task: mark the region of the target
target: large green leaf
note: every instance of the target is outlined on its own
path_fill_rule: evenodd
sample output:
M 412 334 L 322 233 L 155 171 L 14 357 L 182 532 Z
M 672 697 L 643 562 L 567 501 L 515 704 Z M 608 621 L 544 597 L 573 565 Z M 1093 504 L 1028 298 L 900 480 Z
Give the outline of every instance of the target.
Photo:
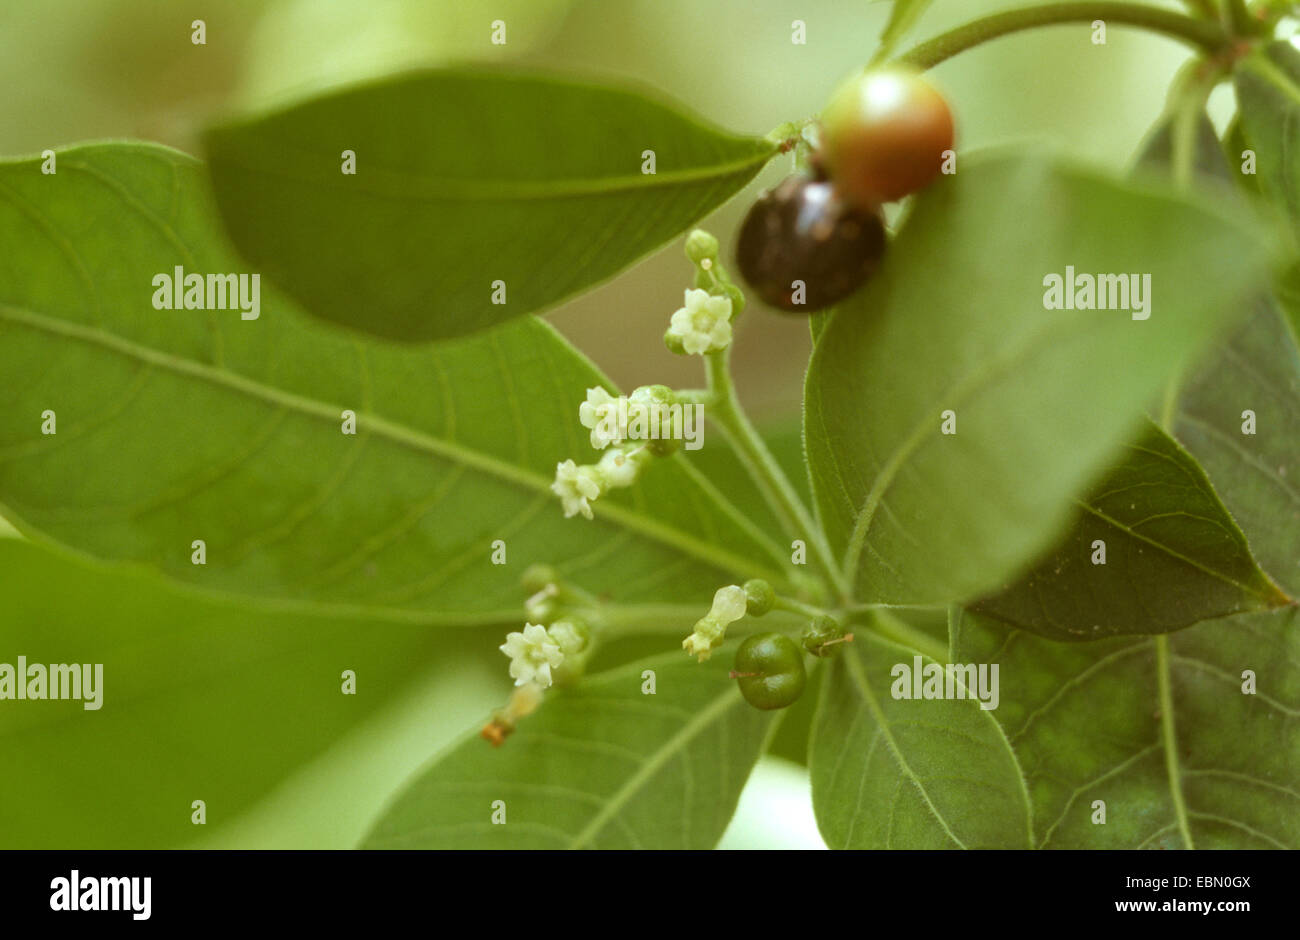
M 1244 537 L 1195 459 L 1155 425 L 1148 422 L 1144 435 L 1124 448 L 1118 465 L 1078 503 L 1079 514 L 1064 539 L 1043 559 L 1008 588 L 974 605 L 973 609 L 1032 632 L 1060 640 L 1085 640 L 1120 634 L 1152 634 L 1181 629 L 1210 618 L 1283 605 L 1290 600 L 1257 566 Z
M 550 691 L 540 710 L 520 723 L 516 732 L 497 750 L 475 735 L 460 743 L 419 774 L 384 813 L 362 846 L 375 848 L 711 848 L 722 835 L 770 731 L 773 715 L 748 706 L 727 674 L 732 650 L 724 647 L 703 667 L 679 652 L 587 677 L 571 689 Z M 655 694 L 644 694 L 644 670 L 655 671 Z M 504 802 L 504 823 L 492 822 L 496 801 Z
M 913 668 L 915 651 L 859 630 L 825 676 L 809 749 L 814 808 L 823 837 L 832 848 L 1030 848 L 1029 802 L 1015 756 L 992 713 L 971 698 L 949 699 L 893 698 L 892 688 L 899 680 L 890 673 L 898 663 Z
M 541 75 L 466 69 L 414 73 L 338 92 L 273 113 L 214 128 L 205 138 L 218 205 L 239 250 L 314 314 L 377 335 L 408 341 L 463 335 L 553 305 L 609 277 L 681 232 L 746 184 L 776 151 L 771 142 L 721 132 L 676 107 L 637 92 Z M 343 150 L 356 153 L 356 175 L 341 173 Z M 642 173 L 644 151 L 655 151 L 655 174 Z M 504 281 L 506 304 L 492 302 L 496 281 Z
M 565 519 L 549 488 L 557 460 L 596 460 L 576 413 L 585 387 L 605 381 L 593 367 L 544 324 L 530 317 L 483 335 L 430 347 L 404 347 L 360 339 L 304 317 L 273 290 L 263 290 L 261 316 L 246 322 L 237 311 L 154 310 L 151 278 L 180 264 L 193 273 L 240 271 L 239 263 L 220 238 L 196 162 L 164 147 L 128 144 L 83 147 L 60 153 L 57 176 L 43 176 L 34 160 L 0 164 L 0 440 L 0 508 L 24 531 L 103 559 L 138 562 L 201 588 L 438 623 L 497 622 L 520 609 L 519 573 L 531 562 L 550 561 L 597 593 L 627 602 L 707 599 L 721 582 L 774 569 L 787 558 L 681 456 L 656 462 L 638 486 L 595 503 L 596 520 Z M 58 434 L 41 435 L 41 414 L 56 411 Z M 343 409 L 356 411 L 356 436 L 341 434 Z M 495 539 L 505 540 L 508 565 L 490 564 Z M 191 543 L 206 541 L 206 566 L 191 564 Z
M 1035 844 L 1047 848 L 1300 848 L 1300 612 L 1295 607 L 1280 611 L 1239 615 L 1163 636 L 1114 638 L 1084 644 L 1060 644 L 968 615 L 960 621 L 953 644 L 957 660 L 1001 664 L 1001 703 L 995 713 L 1016 750 L 1032 796 Z M 1244 671 L 1255 674 L 1255 694 L 1243 694 Z M 1097 800 L 1105 802 L 1105 824 L 1093 823 Z
M 443 662 L 442 681 L 454 684 L 459 640 L 449 632 L 433 634 L 419 626 L 301 614 L 258 613 L 228 602 L 209 601 L 166 586 L 153 575 L 114 573 L 63 558 L 18 539 L 0 539 L 0 662 L 15 666 L 20 655 L 30 664 L 102 664 L 101 707 L 87 711 L 80 701 L 0 701 L 0 848 L 108 848 L 180 846 L 224 824 L 283 779 L 407 689 L 409 681 L 436 659 Z M 191 824 L 193 800 L 206 802 L 207 829 Z M 342 694 L 344 669 L 356 674 L 356 695 Z
M 978 595 L 1003 582 L 1064 529 L 1074 497 L 1100 474 L 1124 440 L 1137 431 L 1142 410 L 1170 376 L 1238 313 L 1235 302 L 1265 281 L 1271 261 L 1252 226 L 1158 187 L 1119 182 L 1051 160 L 1024 156 L 979 160 L 922 194 L 875 279 L 834 313 L 813 354 L 806 386 L 805 433 L 813 482 L 822 517 L 862 600 L 931 604 Z M 1068 264 L 1078 273 L 1151 275 L 1150 319 L 1134 319 L 1124 310 L 1044 310 L 1044 277 L 1064 274 Z M 943 412 L 956 413 L 956 434 L 941 434 Z
M 1174 432 L 1203 466 L 1246 535 L 1260 565 L 1294 596 L 1300 593 L 1300 357 L 1294 337 L 1279 314 L 1275 301 L 1265 296 L 1255 306 L 1255 312 L 1194 371 L 1182 387 L 1175 413 Z M 1254 434 L 1243 433 L 1249 428 L 1247 410 L 1254 414 Z

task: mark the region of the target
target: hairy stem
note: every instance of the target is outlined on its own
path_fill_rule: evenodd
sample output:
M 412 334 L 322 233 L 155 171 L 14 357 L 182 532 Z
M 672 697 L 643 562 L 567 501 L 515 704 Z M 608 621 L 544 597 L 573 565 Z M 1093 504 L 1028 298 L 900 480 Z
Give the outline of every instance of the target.
M 1141 28 L 1170 37 L 1212 53 L 1229 44 L 1229 36 L 1218 23 L 1193 18 L 1181 13 L 1125 2 L 1068 2 L 1007 11 L 975 20 L 916 46 L 898 58 L 896 62 L 921 69 L 930 68 L 961 52 L 1002 36 L 1029 29 L 1058 24 L 1099 20 Z
M 706 360 L 709 388 L 708 415 L 724 432 L 736 449 L 737 454 L 789 537 L 805 541 L 817 566 L 841 601 L 848 601 L 849 586 L 836 564 L 824 535 L 744 412 L 736 395 L 729 368 L 728 348 L 709 355 Z

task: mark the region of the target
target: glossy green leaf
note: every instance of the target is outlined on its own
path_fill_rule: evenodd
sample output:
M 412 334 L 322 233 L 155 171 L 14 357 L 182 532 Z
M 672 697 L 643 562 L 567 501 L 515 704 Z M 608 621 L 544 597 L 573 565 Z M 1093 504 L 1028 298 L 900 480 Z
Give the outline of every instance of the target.
M 423 340 L 462 335 L 549 307 L 613 275 L 684 230 L 743 187 L 776 151 L 769 141 L 724 133 L 680 109 L 634 91 L 534 74 L 464 69 L 413 73 L 329 94 L 279 111 L 211 129 L 205 140 L 221 214 L 240 252 L 317 316 L 386 338 Z M 356 174 L 341 173 L 343 151 L 356 154 Z M 495 282 L 503 282 L 505 303 L 494 302 Z M 642 172 L 652 150 L 655 173 Z
M 1241 312 L 1236 302 L 1266 281 L 1270 258 L 1251 225 L 1157 186 L 1122 183 L 1040 157 L 968 160 L 964 170 L 923 192 L 874 280 L 835 311 L 814 352 L 806 384 L 805 433 L 813 482 L 822 518 L 862 601 L 933 603 L 976 596 L 995 587 L 1051 544 L 1068 522 L 1074 497 L 1101 474 L 1168 378 Z M 1044 279 L 1069 267 L 1079 273 L 1151 275 L 1150 318 L 1136 320 L 1126 310 L 1044 310 Z M 956 434 L 941 433 L 946 411 L 955 412 Z
M 831 662 L 813 728 L 810 753 L 814 808 L 822 834 L 831 848 L 985 848 L 1030 848 L 1029 801 L 1014 754 L 992 713 L 969 697 L 949 699 L 894 698 L 894 685 L 903 681 L 892 673 L 898 663 L 913 668 L 915 651 L 878 638 L 864 630 Z
M 165 148 L 130 144 L 82 147 L 61 153 L 56 176 L 43 176 L 35 160 L 0 164 L 0 372 L 0 508 L 23 531 L 102 559 L 137 562 L 202 589 L 436 623 L 496 622 L 517 616 L 523 597 L 517 578 L 529 562 L 548 561 L 595 593 L 627 602 L 707 599 L 721 583 L 766 572 L 779 581 L 787 556 L 680 456 L 658 461 L 636 487 L 595 503 L 596 519 L 565 519 L 549 487 L 560 459 L 597 460 L 576 415 L 586 387 L 606 382 L 592 366 L 542 322 L 530 317 L 488 334 L 430 347 L 404 347 L 359 339 L 305 317 L 264 285 L 259 319 L 242 321 L 239 311 L 154 310 L 151 279 L 177 265 L 198 273 L 242 270 L 219 236 L 195 161 Z M 40 433 L 45 410 L 57 412 L 57 435 Z M 206 565 L 192 564 L 193 540 L 206 542 Z M 490 563 L 497 539 L 505 541 L 507 565 Z M 356 411 L 356 435 L 343 434 L 344 410 Z M 716 436 L 705 436 L 704 447 L 726 446 Z
M 0 848 L 114 848 L 177 847 L 226 824 L 293 771 L 321 753 L 408 688 L 410 680 L 440 659 L 443 681 L 455 685 L 459 640 L 415 626 L 325 616 L 252 612 L 236 604 L 199 599 L 148 575 L 115 573 L 64 558 L 18 539 L 0 539 L 0 661 L 14 667 L 21 655 L 31 664 L 102 664 L 100 708 L 88 710 L 77 700 L 0 700 L 0 753 L 5 754 L 0 781 Z M 206 803 L 206 829 L 191 823 L 194 800 Z M 342 695 L 344 669 L 356 674 L 356 695 Z
M 1283 605 L 1290 600 L 1256 565 L 1246 540 L 1197 462 L 1156 425 L 1148 423 L 1145 434 L 1124 448 L 1117 465 L 1078 503 L 1078 515 L 1064 539 L 1044 558 L 1004 590 L 973 605 L 973 609 L 1015 626 L 1058 640 L 1086 640 L 1121 634 L 1151 634 L 1178 630 L 1210 618 Z
M 963 617 L 954 642 L 958 662 L 999 662 L 1002 700 L 995 713 L 1016 751 L 1032 796 L 1035 844 L 1044 848 L 1300 848 L 1300 610 L 1292 609 L 1240 615 L 1159 637 L 1122 637 L 1081 644 L 1060 644 L 972 616 Z M 1246 671 L 1254 674 L 1254 693 L 1243 693 Z M 1105 823 L 1096 822 L 1097 800 L 1105 803 Z
M 724 647 L 704 666 L 678 652 L 585 678 L 571 689 L 549 691 L 542 706 L 496 749 L 475 735 L 437 758 L 399 794 L 362 845 L 368 848 L 605 848 L 711 848 L 722 835 L 771 729 L 774 714 L 749 707 L 728 675 L 733 647 Z M 654 671 L 655 693 L 644 694 L 646 669 Z M 504 823 L 492 821 L 496 811 L 504 811 Z

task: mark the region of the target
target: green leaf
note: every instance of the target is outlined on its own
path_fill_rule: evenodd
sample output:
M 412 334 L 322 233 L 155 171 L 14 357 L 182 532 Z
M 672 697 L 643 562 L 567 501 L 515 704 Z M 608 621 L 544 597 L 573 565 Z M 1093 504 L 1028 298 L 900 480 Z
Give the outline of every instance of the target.
M 1253 314 L 1203 361 L 1182 386 L 1175 410 L 1174 432 L 1217 484 L 1224 502 L 1241 526 L 1260 565 L 1293 595 L 1300 593 L 1300 358 L 1294 338 L 1270 297 L 1256 302 Z M 1246 412 L 1253 412 L 1253 434 L 1244 433 L 1250 424 Z
M 432 623 L 492 623 L 519 616 L 519 575 L 530 562 L 548 561 L 598 595 L 625 602 L 707 599 L 722 582 L 765 572 L 780 581 L 787 557 L 680 456 L 656 462 L 636 487 L 595 503 L 596 519 L 565 519 L 549 487 L 558 460 L 597 460 L 576 417 L 586 386 L 609 383 L 546 325 L 531 317 L 481 336 L 428 347 L 404 347 L 356 338 L 300 315 L 282 296 L 263 289 L 260 318 L 244 321 L 238 311 L 154 310 L 151 278 L 180 264 L 192 273 L 239 272 L 242 267 L 220 238 L 196 162 L 164 147 L 126 144 L 80 147 L 60 153 L 57 176 L 42 176 L 35 160 L 0 164 L 0 369 L 9 379 L 0 394 L 0 509 L 23 531 L 102 559 L 140 563 L 202 589 Z M 58 434 L 41 435 L 41 414 L 56 411 Z M 489 563 L 497 538 L 506 541 L 507 565 Z M 342 434 L 343 410 L 356 411 L 356 435 Z M 192 542 L 206 541 L 206 565 L 192 564 Z
M 1293 607 L 1280 611 L 1239 615 L 1156 637 L 1125 637 L 1080 644 L 1056 643 L 973 616 L 964 617 L 953 641 L 958 660 L 1001 664 L 1001 702 L 995 713 L 1015 748 L 1032 796 L 1035 844 L 1044 848 L 1300 848 L 1300 611 Z M 1243 694 L 1244 671 L 1255 673 L 1255 693 Z M 1096 800 L 1105 802 L 1105 824 L 1093 823 Z
M 1236 67 L 1234 81 L 1239 107 L 1238 120 L 1241 136 L 1256 153 L 1257 182 L 1261 191 L 1287 214 L 1295 230 L 1300 234 L 1300 52 L 1287 41 L 1280 41 L 1259 49 Z
M 376 335 L 403 340 L 426 340 L 466 334 L 554 305 L 612 276 L 675 236 L 741 189 L 776 151 L 769 141 L 724 133 L 673 105 L 634 91 L 536 74 L 460 69 L 414 73 L 329 94 L 280 111 L 213 128 L 205 139 L 218 206 L 239 250 L 315 315 Z M 356 153 L 356 175 L 340 172 L 345 149 Z M 642 173 L 645 150 L 655 153 L 655 174 Z M 494 282 L 504 282 L 506 303 L 493 302 Z
M 881 62 L 888 58 L 899 42 L 915 24 L 930 5 L 933 0 L 893 0 L 890 15 L 880 39 L 880 45 L 872 60 L 873 63 Z
M 862 601 L 938 603 L 980 595 L 1003 582 L 1062 532 L 1072 511 L 1071 499 L 1102 473 L 1167 379 L 1240 311 L 1235 302 L 1266 280 L 1270 258 L 1251 225 L 1158 187 L 1123 183 L 1041 158 L 1004 158 L 968 161 L 964 170 L 923 193 L 872 283 L 835 311 L 814 351 L 805 388 L 805 432 L 812 478 L 822 518 Z M 1044 278 L 1065 275 L 1067 264 L 1080 273 L 1151 275 L 1150 319 L 1136 320 L 1123 310 L 1044 310 Z M 956 434 L 940 433 L 947 410 L 956 414 Z
M 204 800 L 209 828 L 220 827 L 409 688 L 409 682 L 438 658 L 440 680 L 454 687 L 465 660 L 454 658 L 461 641 L 414 626 L 324 616 L 257 612 L 235 604 L 198 599 L 146 575 L 115 573 L 69 560 L 17 539 L 0 539 L 0 661 L 14 667 L 20 655 L 30 664 L 102 664 L 100 708 L 87 711 L 81 701 L 0 700 L 0 751 L 7 756 L 0 778 L 0 848 L 175 848 L 208 831 L 191 824 L 192 801 Z M 342 695 L 343 670 L 355 672 L 357 695 Z
M 472 736 L 432 762 L 395 799 L 362 845 L 367 848 L 688 848 L 712 848 L 726 828 L 746 780 L 764 746 L 774 717 L 746 704 L 728 673 L 732 647 L 724 647 L 704 666 L 678 652 L 582 679 L 573 689 L 549 691 L 540 710 L 523 720 L 499 750 Z M 655 694 L 643 694 L 646 669 L 655 671 Z M 505 824 L 492 822 L 496 801 L 504 802 Z
M 1079 504 L 1078 516 L 1062 542 L 1010 587 L 973 605 L 972 609 L 1023 629 L 1058 640 L 1085 640 L 1121 634 L 1150 634 L 1182 629 L 1209 618 L 1285 605 L 1290 599 L 1258 569 L 1245 539 L 1196 460 L 1156 425 L 1148 422 L 1144 435 L 1125 447 L 1118 464 Z
M 823 686 L 810 746 L 814 810 L 823 836 L 832 848 L 882 849 L 887 848 L 1026 848 L 1031 846 L 1028 796 L 1015 757 L 993 714 L 972 698 L 926 699 L 893 697 L 893 686 L 904 681 L 890 674 L 897 663 L 913 669 L 915 651 L 860 631 L 831 664 Z M 930 659 L 919 657 L 927 665 L 942 669 Z

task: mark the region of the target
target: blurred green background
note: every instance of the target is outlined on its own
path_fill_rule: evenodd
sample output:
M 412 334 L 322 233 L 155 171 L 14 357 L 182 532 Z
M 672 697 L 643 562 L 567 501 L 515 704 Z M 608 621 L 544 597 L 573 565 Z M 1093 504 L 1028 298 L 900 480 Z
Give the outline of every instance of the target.
M 304 96 L 327 87 L 406 68 L 469 61 L 510 63 L 627 80 L 658 89 L 727 129 L 758 134 L 816 113 L 837 81 L 869 60 L 888 13 L 888 3 L 821 0 L 229 0 L 196 5 L 169 0 L 0 0 L 0 154 L 20 155 L 91 139 L 143 137 L 195 153 L 198 132 L 213 116 Z M 1046 143 L 1118 170 L 1124 166 L 1164 104 L 1164 89 L 1188 53 L 1171 41 L 1112 27 L 1106 46 L 1093 45 L 1087 25 L 1071 25 L 1007 37 L 941 65 L 933 73 L 957 115 L 959 151 L 1021 140 Z M 483 719 L 508 691 L 503 663 L 488 662 L 480 651 L 429 670 L 390 708 L 374 716 L 233 824 L 211 827 L 203 845 L 350 847 L 389 792 L 438 749 Z M 660 338 L 691 274 L 678 242 L 548 317 L 623 387 L 649 383 L 699 385 L 698 361 L 666 353 Z M 809 343 L 805 321 L 754 309 L 740 324 L 735 360 L 739 392 L 761 423 L 787 427 L 796 422 Z M 743 847 L 819 845 L 808 802 L 806 777 L 797 765 L 773 757 L 763 764 L 723 845 Z M 936 0 L 913 32 L 917 40 L 989 12 L 1023 4 L 976 0 Z M 759 189 L 776 183 L 791 167 L 778 159 L 746 191 L 703 223 L 729 249 L 739 220 Z M 507 23 L 507 44 L 490 44 L 490 23 L 499 18 Z M 1232 103 L 1223 91 L 1212 99 L 1212 112 L 1222 122 Z M 207 44 L 191 44 L 191 20 L 206 21 Z M 806 45 L 791 43 L 792 21 L 806 23 Z

